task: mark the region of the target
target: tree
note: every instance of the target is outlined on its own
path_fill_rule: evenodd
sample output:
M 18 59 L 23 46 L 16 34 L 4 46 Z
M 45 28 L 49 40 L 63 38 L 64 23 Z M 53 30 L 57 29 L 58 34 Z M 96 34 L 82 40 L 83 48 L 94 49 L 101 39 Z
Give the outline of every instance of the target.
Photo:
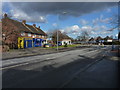
M 113 27 L 108 30 L 108 31 L 112 31 L 120 27 L 120 21 L 119 23 L 120 17 L 120 16 L 116 14 L 114 14 L 111 19 L 109 23 L 107 24 L 109 24 Z
M 82 31 L 81 35 L 79 36 L 77 36 L 77 40 L 80 41 L 88 41 L 89 37 L 89 35 L 87 31 Z
M 58 31 L 58 41 L 62 41 L 64 39 L 71 39 L 72 40 L 69 36 L 64 33 L 62 33 L 59 29 Z M 52 38 L 53 42 L 56 43 L 57 41 L 57 31 L 56 29 L 53 33 Z

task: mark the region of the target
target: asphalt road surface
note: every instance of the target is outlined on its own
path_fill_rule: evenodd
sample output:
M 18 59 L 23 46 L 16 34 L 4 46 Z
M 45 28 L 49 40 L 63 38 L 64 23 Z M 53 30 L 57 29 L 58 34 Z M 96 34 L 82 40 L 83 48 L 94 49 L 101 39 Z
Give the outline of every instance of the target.
M 106 75 L 111 74 L 104 71 L 104 72 L 108 73 L 101 79 L 105 79 L 105 82 L 104 80 L 99 82 L 98 79 L 98 78 L 102 77 L 100 73 L 104 70 L 104 68 L 110 67 L 111 71 L 113 69 L 113 72 L 116 72 L 116 62 L 114 66 L 113 64 L 114 69 L 111 66 L 111 64 L 107 64 L 107 62 L 110 63 L 110 61 L 106 61 L 105 56 L 109 52 L 110 48 L 111 47 L 104 47 L 106 48 L 100 47 L 95 47 L 91 48 L 87 48 L 74 50 L 58 53 L 49 54 L 45 55 L 40 55 L 28 57 L 5 60 L 1 63 L 3 63 L 3 67 L 0 68 L 1 71 L 2 69 L 2 88 L 77 88 L 77 87 L 81 88 L 92 87 L 92 88 L 97 87 L 108 87 L 106 88 L 113 87 L 118 87 L 116 86 L 117 82 L 115 77 L 115 79 L 112 78 L 117 74 L 110 76 L 109 77 Z M 95 77 L 96 75 L 97 72 L 97 77 L 93 79 L 92 80 L 92 76 Z M 111 81 L 108 80 L 112 80 L 113 83 L 106 83 Z M 103 67 L 98 63 L 100 63 L 102 62 Z M 76 82 L 76 77 L 79 77 L 77 81 Z M 106 81 L 106 77 L 108 77 L 107 80 Z M 91 80 L 95 82 L 92 82 L 90 82 Z M 92 72 L 92 74 L 90 73 L 88 72 Z M 89 75 L 89 77 L 87 76 L 85 75 Z M 95 83 L 95 87 L 94 84 L 94 83 Z

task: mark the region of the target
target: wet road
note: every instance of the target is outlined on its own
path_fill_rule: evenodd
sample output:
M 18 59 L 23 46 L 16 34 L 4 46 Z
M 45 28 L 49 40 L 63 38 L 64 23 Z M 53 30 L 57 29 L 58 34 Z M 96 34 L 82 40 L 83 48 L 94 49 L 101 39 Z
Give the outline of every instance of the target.
M 103 61 L 106 54 L 109 49 L 107 48 L 101 48 L 96 47 L 92 48 L 89 48 L 74 50 L 69 51 L 65 52 L 50 54 L 46 55 L 42 55 L 27 57 L 15 59 L 7 60 L 6 59 L 3 63 L 3 68 L 1 68 L 2 72 L 3 88 L 61 88 L 74 87 L 74 88 L 79 86 L 81 85 L 77 84 L 78 86 L 71 85 L 72 82 L 74 82 L 74 78 L 76 78 L 76 76 L 83 75 L 86 70 L 86 73 L 88 69 L 92 70 L 92 71 L 100 69 L 99 67 L 98 67 L 94 69 L 91 67 L 93 66 L 102 61 Z M 86 84 L 88 83 L 84 83 L 81 81 L 83 87 L 89 86 Z M 84 77 L 80 80 L 84 80 L 85 77 Z M 109 87 L 109 84 L 108 86 L 105 87 Z M 84 81 L 87 82 L 87 80 Z M 93 75 L 88 75 L 91 76 Z M 98 66 L 100 66 L 99 64 Z M 88 74 L 87 72 L 86 74 Z M 91 68 L 93 69 L 90 69 Z M 100 82 L 99 83 L 100 85 Z

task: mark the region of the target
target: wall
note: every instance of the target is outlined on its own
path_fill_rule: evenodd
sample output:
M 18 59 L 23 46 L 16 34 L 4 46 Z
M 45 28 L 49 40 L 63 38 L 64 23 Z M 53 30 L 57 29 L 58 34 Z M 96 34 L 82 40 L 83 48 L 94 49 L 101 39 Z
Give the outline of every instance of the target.
M 63 40 L 62 41 L 62 45 L 65 45 L 66 42 L 68 46 L 69 45 L 71 44 L 71 40 L 69 39 L 65 39 Z M 65 42 L 65 43 L 64 44 L 64 42 Z

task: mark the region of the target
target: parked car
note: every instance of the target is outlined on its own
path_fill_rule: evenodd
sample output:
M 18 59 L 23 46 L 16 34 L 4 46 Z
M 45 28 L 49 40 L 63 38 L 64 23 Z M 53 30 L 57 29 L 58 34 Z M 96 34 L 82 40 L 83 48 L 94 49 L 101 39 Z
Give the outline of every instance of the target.
M 43 48 L 44 47 L 49 47 L 49 44 L 44 44 Z
M 61 46 L 63 44 L 60 42 L 58 42 L 58 46 Z

